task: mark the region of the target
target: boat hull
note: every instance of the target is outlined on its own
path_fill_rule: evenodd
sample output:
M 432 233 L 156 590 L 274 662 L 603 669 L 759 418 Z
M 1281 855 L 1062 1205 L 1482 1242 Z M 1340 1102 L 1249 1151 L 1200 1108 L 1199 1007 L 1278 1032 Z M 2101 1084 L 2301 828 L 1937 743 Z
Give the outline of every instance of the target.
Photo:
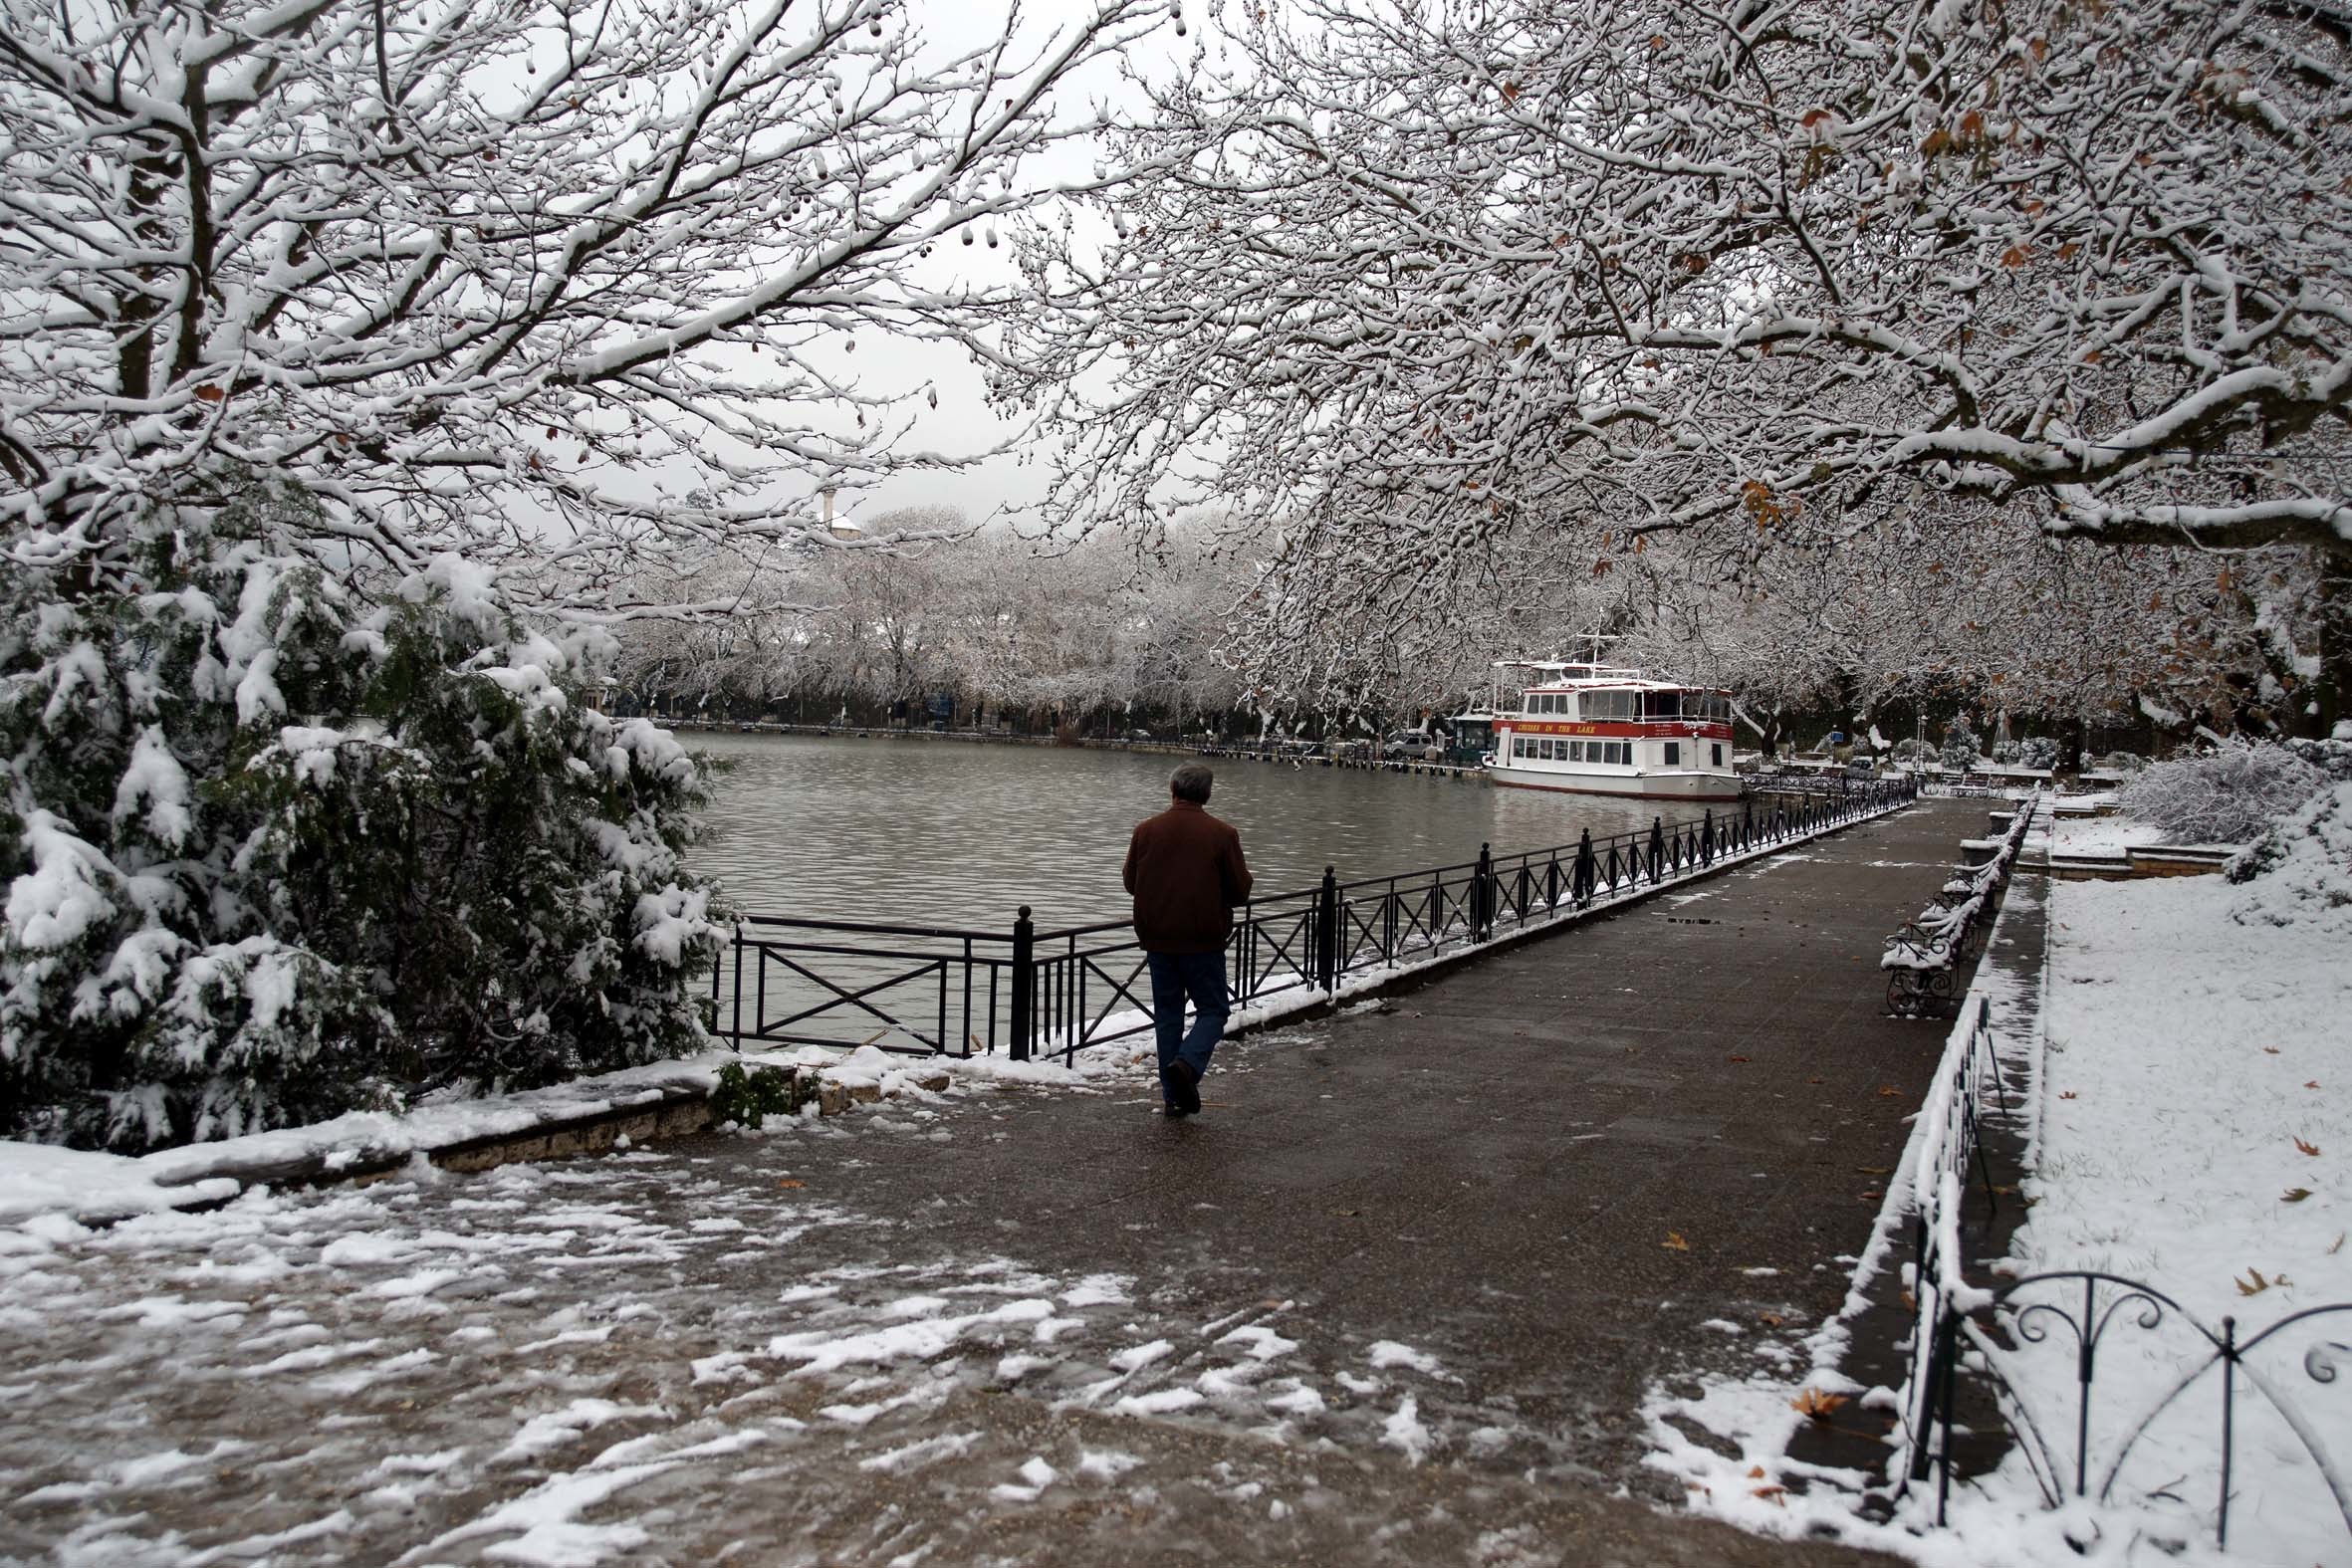
M 1735 776 L 1697 772 L 1640 774 L 1590 773 L 1494 765 L 1487 770 L 1493 783 L 1499 785 L 1561 792 L 1684 801 L 1736 801 L 1742 797 L 1740 784 Z

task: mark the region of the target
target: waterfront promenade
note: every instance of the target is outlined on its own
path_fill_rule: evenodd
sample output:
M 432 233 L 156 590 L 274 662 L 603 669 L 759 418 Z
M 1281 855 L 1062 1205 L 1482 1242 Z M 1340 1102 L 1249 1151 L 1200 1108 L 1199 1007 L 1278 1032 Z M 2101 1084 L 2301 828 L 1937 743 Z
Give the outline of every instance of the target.
M 1943 1026 L 1883 1017 L 1880 942 L 1933 892 L 1982 805 L 1930 801 L 1475 963 L 1391 1001 L 1226 1045 L 1197 1121 L 1165 1123 L 1144 1080 L 1098 1092 L 985 1091 L 753 1135 L 707 1135 L 595 1161 L 273 1198 L 127 1226 L 25 1262 L 0 1295 L 13 1328 L 1 1554 L 171 1563 L 201 1549 L 294 1562 L 1324 1562 L 1516 1564 L 1864 1563 L 1844 1548 L 1767 1541 L 1644 1505 L 1667 1494 L 1644 1464 L 1640 1405 L 1654 1385 L 1780 1357 L 1837 1305 L 1937 1057 Z

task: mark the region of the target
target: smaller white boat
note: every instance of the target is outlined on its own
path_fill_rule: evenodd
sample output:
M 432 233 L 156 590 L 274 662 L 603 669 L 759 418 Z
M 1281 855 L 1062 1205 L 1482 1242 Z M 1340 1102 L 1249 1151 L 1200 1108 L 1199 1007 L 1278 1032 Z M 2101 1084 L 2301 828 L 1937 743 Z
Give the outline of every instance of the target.
M 1649 679 L 1641 671 L 1589 662 L 1499 661 L 1497 671 L 1523 672 L 1516 706 L 1499 698 L 1495 712 L 1496 742 L 1488 770 L 1494 783 L 1508 786 L 1660 799 L 1708 801 L 1739 799 L 1742 790 L 1734 770 L 1730 697 L 1727 691 Z

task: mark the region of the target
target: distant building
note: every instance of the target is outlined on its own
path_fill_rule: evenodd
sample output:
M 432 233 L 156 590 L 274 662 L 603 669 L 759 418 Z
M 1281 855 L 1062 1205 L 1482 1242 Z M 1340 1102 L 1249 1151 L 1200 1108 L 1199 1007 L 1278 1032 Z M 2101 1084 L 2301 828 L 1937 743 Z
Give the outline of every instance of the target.
M 822 526 L 832 539 L 845 542 L 860 540 L 866 537 L 866 531 L 846 513 L 835 516 L 835 493 L 829 489 L 822 493 Z

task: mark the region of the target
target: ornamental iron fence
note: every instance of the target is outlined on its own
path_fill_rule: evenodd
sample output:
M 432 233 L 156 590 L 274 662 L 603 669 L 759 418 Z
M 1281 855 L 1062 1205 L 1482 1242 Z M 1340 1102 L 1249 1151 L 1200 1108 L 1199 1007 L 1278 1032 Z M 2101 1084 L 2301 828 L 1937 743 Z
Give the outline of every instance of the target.
M 1014 1059 L 1074 1052 L 1148 1032 L 1152 1029 L 1147 961 L 1128 920 L 1041 930 L 1025 905 L 1009 929 L 989 930 L 756 915 L 740 918 L 711 978 L 708 1027 L 737 1048 L 813 1044 L 927 1055 L 1001 1052 Z M 1228 986 L 1236 1010 L 1280 1011 L 1325 1000 L 1350 983 L 1449 956 L 1710 869 L 1728 857 L 1749 855 L 1899 808 L 1915 797 L 1908 782 L 1890 781 L 1804 800 L 1752 800 L 1744 811 L 1594 838 L 1587 830 L 1575 843 L 1501 855 L 1484 845 L 1474 861 L 1343 883 L 1330 867 L 1314 887 L 1253 899 L 1236 909 L 1226 949 Z
M 1935 1522 L 1947 1523 L 1962 1399 L 1972 1394 L 1991 1404 L 2050 1508 L 2078 1498 L 2110 1503 L 2134 1456 L 2158 1434 L 2170 1448 L 2145 1498 L 2193 1508 L 2179 1490 L 2201 1454 L 2214 1456 L 2212 1528 L 2218 1549 L 2227 1550 L 2247 1420 L 2267 1411 L 2258 1451 L 2268 1458 L 2264 1481 L 2293 1449 L 2306 1456 L 2352 1535 L 2352 1466 L 2298 1401 L 2282 1360 L 2317 1388 L 2335 1385 L 2352 1356 L 2352 1344 L 2328 1337 L 2320 1325 L 2352 1315 L 2352 1301 L 2303 1307 L 2244 1337 L 2234 1314 L 2210 1324 L 2155 1284 L 2099 1269 L 2054 1269 L 1978 1285 L 1968 1267 L 1972 1174 L 1983 1183 L 1983 1227 L 1998 1213 L 1998 1193 L 1986 1153 L 1984 1127 L 1996 1105 L 2005 1115 L 2010 1105 L 1989 997 L 1970 992 L 1921 1115 L 1924 1139 L 1913 1175 L 1914 1256 L 1905 1273 L 1915 1317 L 1901 1402 L 1902 1488 L 1935 1477 Z M 2117 1374 L 2116 1335 L 2143 1335 Z M 2285 1282 L 2255 1275 L 2237 1287 L 2248 1295 Z

